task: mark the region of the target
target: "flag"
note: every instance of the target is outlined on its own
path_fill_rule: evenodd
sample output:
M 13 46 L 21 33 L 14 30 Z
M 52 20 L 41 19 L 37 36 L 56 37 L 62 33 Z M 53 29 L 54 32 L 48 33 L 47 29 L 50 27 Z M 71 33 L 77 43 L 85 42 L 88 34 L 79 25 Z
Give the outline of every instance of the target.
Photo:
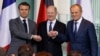
M 54 4 L 53 0 L 41 0 L 40 3 L 38 15 L 37 20 L 37 25 L 42 22 L 46 20 L 47 18 L 46 14 L 46 10 L 47 6 L 51 5 L 55 5 Z
M 1 16 L 1 11 L 2 7 L 1 9 L 3 0 L 0 0 L 0 14 Z
M 71 53 L 70 52 L 70 42 L 68 42 L 67 45 L 67 54 Z
M 7 49 L 10 43 L 11 39 L 11 37 L 9 27 L 9 20 L 17 17 L 17 11 L 16 4 L 16 0 L 3 0 L 3 3 L 0 17 L 0 47 L 4 47 L 7 51 Z
M 92 3 L 91 5 L 91 0 L 77 0 L 77 3 L 81 5 L 83 10 L 83 12 L 82 16 L 86 19 L 92 22 L 93 22 L 93 16 L 92 5 L 91 7 Z

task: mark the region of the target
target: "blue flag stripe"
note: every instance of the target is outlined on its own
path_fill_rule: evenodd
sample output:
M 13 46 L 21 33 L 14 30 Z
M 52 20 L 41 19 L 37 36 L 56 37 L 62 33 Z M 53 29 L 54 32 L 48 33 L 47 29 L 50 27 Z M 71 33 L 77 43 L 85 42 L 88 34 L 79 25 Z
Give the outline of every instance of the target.
M 2 9 L 3 9 L 15 2 L 17 1 L 15 0 L 3 0 L 3 4 Z
M 54 1 L 52 0 L 45 0 L 45 3 L 47 7 L 50 5 L 54 5 Z
M 77 0 L 77 4 L 81 4 L 81 0 Z

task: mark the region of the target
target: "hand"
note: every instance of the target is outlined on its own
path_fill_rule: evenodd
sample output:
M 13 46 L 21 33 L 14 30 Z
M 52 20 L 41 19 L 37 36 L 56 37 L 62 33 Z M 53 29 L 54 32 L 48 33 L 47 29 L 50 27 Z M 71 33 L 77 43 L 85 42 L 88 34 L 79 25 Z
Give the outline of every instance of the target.
M 55 39 L 58 34 L 58 32 L 56 31 L 51 31 L 47 34 L 51 37 L 53 38 L 51 39 Z
M 39 41 L 38 42 L 42 40 L 42 37 L 38 35 L 32 35 L 32 37 L 35 41 Z
M 15 56 L 15 54 L 11 54 L 10 56 Z

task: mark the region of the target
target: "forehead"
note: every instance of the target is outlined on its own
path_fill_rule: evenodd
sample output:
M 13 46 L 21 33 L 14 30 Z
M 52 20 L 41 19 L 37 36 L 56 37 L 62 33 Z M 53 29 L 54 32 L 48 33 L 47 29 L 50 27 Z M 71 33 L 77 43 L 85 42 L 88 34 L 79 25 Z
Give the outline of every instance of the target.
M 70 11 L 73 12 L 82 12 L 81 8 L 77 6 L 72 6 L 74 7 L 71 7 Z
M 47 8 L 47 11 L 56 11 L 55 8 L 56 7 L 51 6 Z
M 29 6 L 25 5 L 20 5 L 19 9 L 20 8 L 29 8 Z
M 75 6 L 71 8 L 71 12 L 74 11 L 80 11 L 80 8 L 77 6 Z

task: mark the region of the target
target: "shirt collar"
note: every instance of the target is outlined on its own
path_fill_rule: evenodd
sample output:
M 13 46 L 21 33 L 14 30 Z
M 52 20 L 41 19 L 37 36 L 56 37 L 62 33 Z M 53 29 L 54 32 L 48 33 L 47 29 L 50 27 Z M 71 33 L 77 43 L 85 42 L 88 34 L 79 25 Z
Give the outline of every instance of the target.
M 27 22 L 28 18 L 24 19 L 24 18 L 20 16 L 21 21 L 26 20 Z
M 51 23 L 56 23 L 56 19 L 52 20 L 54 21 L 49 21 L 48 19 L 48 23 L 53 22 Z

